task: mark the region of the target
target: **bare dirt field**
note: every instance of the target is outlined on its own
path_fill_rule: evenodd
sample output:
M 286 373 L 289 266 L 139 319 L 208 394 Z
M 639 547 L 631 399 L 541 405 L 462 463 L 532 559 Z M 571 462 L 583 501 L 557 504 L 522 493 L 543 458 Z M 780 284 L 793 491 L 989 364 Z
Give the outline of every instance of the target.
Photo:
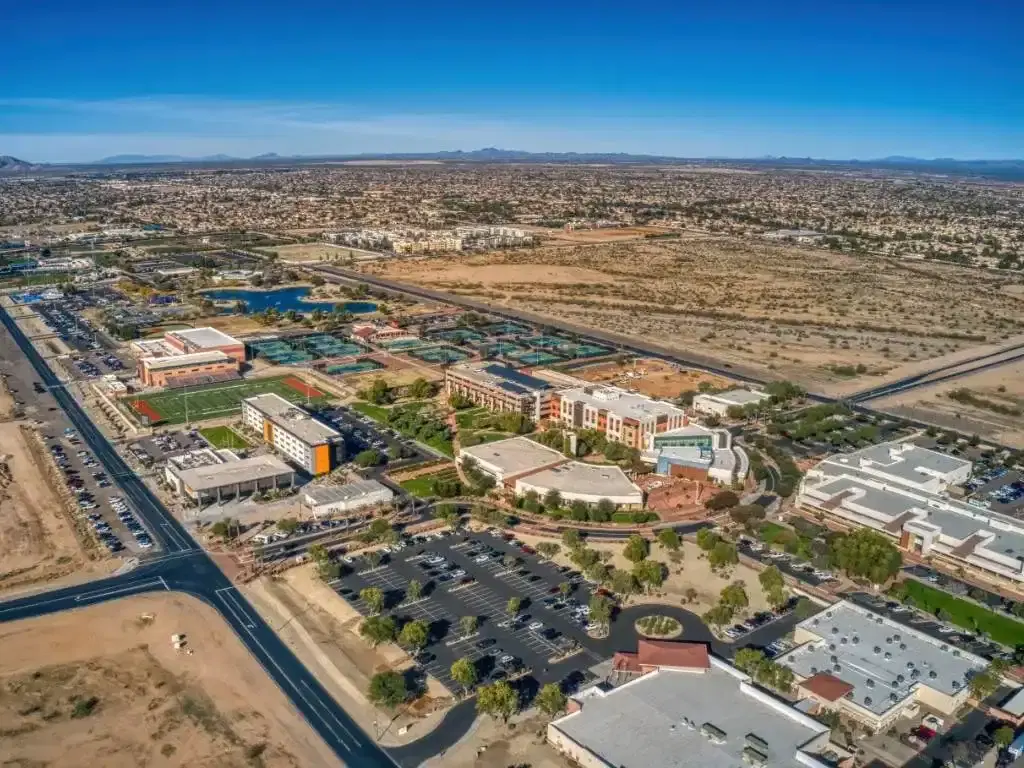
M 396 745 L 419 739 L 440 722 L 441 712 L 451 701 L 447 691 L 435 682 L 430 682 L 427 694 L 392 721 L 391 715 L 374 707 L 365 696 L 371 676 L 386 669 L 403 670 L 411 664 L 407 654 L 396 645 L 386 644 L 373 648 L 357 633 L 362 621 L 361 615 L 316 576 L 312 565 L 291 569 L 277 578 L 263 577 L 242 588 L 262 616 L 274 626 L 281 626 L 281 638 L 312 671 L 331 694 L 367 733 L 374 734 L 374 723 L 389 725 L 379 738 L 384 745 Z M 409 728 L 405 734 L 399 733 L 403 726 Z
M 646 226 L 570 230 L 542 227 L 523 227 L 526 229 L 556 241 L 576 243 L 600 243 L 642 239 L 649 235 L 659 235 L 676 232 L 666 228 Z
M 513 718 L 508 726 L 488 716 L 480 717 L 472 732 L 465 737 L 454 747 L 424 763 L 424 768 L 508 768 L 512 766 L 528 766 L 532 768 L 567 768 L 570 764 L 546 744 L 545 736 L 547 720 L 534 712 Z
M 723 377 L 696 370 L 680 369 L 661 360 L 646 358 L 624 365 L 613 362 L 603 363 L 572 370 L 572 375 L 593 382 L 608 382 L 645 395 L 661 398 L 675 398 L 689 390 L 696 391 L 701 384 L 706 382 L 716 388 L 727 387 L 735 383 Z
M 742 563 L 735 566 L 726 578 L 712 572 L 702 551 L 692 541 L 684 541 L 682 549 L 684 556 L 679 564 L 672 563 L 666 550 L 658 543 L 652 544 L 649 558 L 660 561 L 668 567 L 670 573 L 656 594 L 635 596 L 629 599 L 628 604 L 684 604 L 687 610 L 702 614 L 715 605 L 723 588 L 736 581 L 743 581 L 750 603 L 748 610 L 750 613 L 769 609 L 758 579 L 758 571 Z M 592 541 L 586 545 L 599 552 L 609 552 L 613 557 L 606 563 L 612 567 L 632 571 L 632 563 L 623 556 L 624 543 Z M 540 537 L 518 533 L 516 537 L 533 546 L 544 539 Z M 563 549 L 554 559 L 560 564 L 573 566 Z M 687 603 L 685 598 L 688 589 L 694 589 L 697 593 L 694 600 Z
M 0 592 L 54 582 L 70 577 L 82 578 L 97 577 L 109 573 L 119 561 L 101 557 L 95 548 L 84 549 L 63 507 L 63 503 L 52 484 L 48 474 L 42 470 L 30 446 L 31 433 L 18 422 L 7 422 L 0 425 L 0 454 L 6 465 L 6 472 L 0 472 Z
M 273 329 L 259 324 L 249 316 L 241 315 L 225 315 L 204 318 L 203 325 L 215 328 L 229 335 L 265 332 L 272 332 Z
M 289 768 L 340 764 L 212 608 L 189 596 L 166 593 L 129 598 L 78 610 L 0 625 L 0 757 L 3 765 L 31 766 L 129 768 L 148 765 Z M 191 654 L 172 648 L 171 634 L 183 633 Z
M 343 247 L 331 245 L 324 243 L 303 243 L 297 244 L 275 246 L 271 249 L 278 253 L 280 259 L 288 261 L 314 261 L 312 262 L 339 260 L 349 256 L 349 250 Z
M 534 313 L 651 342 L 769 376 L 792 378 L 816 388 L 856 378 L 866 387 L 895 368 L 985 344 L 1002 343 L 1024 331 L 1024 308 L 1015 292 L 1019 278 L 1003 273 L 962 268 L 937 262 L 896 260 L 768 243 L 742 242 L 725 237 L 693 236 L 684 239 L 558 246 L 483 255 L 389 260 L 363 267 L 368 272 Z M 950 286 L 955 284 L 958 301 L 949 301 Z
M 982 438 L 1024 449 L 1024 362 L 1018 361 L 984 371 L 928 386 L 924 386 L 892 397 L 871 401 L 873 407 L 965 432 L 978 434 Z M 992 408 L 963 402 L 949 398 L 949 392 L 966 388 L 974 397 L 1008 411 L 1000 413 Z

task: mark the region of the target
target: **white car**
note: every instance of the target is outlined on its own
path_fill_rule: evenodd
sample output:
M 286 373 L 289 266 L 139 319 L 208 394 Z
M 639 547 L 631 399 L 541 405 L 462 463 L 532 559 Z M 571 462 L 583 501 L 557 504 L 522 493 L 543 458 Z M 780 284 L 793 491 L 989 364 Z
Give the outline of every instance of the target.
M 487 562 L 490 558 L 486 555 L 481 555 L 474 559 L 474 562 L 481 564 Z
M 601 629 L 603 625 L 593 622 L 587 624 L 585 628 L 587 632 L 595 632 Z
M 539 621 L 535 621 L 530 624 L 528 628 L 530 631 L 537 632 L 544 628 L 543 622 Z

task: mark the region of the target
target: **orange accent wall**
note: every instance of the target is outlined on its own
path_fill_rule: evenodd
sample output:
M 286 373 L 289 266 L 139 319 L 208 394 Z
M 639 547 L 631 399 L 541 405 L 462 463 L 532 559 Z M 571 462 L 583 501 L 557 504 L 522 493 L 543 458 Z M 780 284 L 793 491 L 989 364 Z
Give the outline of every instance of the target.
M 273 424 L 268 420 L 264 420 L 263 429 L 264 437 L 264 441 L 268 443 L 273 443 Z
M 326 444 L 319 445 L 314 448 L 313 469 L 313 474 L 317 475 L 326 473 L 330 471 L 330 446 Z

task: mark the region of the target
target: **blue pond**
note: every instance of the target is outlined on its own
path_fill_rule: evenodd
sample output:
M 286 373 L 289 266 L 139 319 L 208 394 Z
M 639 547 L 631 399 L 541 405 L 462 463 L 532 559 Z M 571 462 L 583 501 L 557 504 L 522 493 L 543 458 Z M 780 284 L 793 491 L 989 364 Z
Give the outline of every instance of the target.
M 225 289 L 202 292 L 204 296 L 214 301 L 245 301 L 247 313 L 262 312 L 271 307 L 281 312 L 292 310 L 302 313 L 307 313 L 317 309 L 327 312 L 333 311 L 336 305 L 353 314 L 374 312 L 377 308 L 375 303 L 354 301 L 348 302 L 311 302 L 301 300 L 311 292 L 308 287 L 286 288 L 269 291 L 260 291 L 241 289 Z

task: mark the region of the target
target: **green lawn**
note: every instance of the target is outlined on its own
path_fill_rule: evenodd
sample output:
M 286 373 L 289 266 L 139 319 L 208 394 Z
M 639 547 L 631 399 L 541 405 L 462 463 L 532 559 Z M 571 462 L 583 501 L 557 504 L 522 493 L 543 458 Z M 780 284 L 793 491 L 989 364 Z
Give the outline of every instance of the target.
M 758 529 L 758 537 L 766 543 L 770 544 L 782 533 L 789 531 L 789 529 L 781 525 L 770 522 L 763 522 Z
M 199 430 L 201 435 L 216 449 L 246 449 L 252 446 L 248 440 L 228 426 L 215 426 L 204 428 Z
M 386 421 L 389 409 L 385 407 L 373 404 L 363 401 L 358 401 L 351 405 L 352 409 L 376 421 L 381 422 Z
M 439 472 L 422 475 L 411 479 L 399 482 L 400 486 L 414 496 L 421 498 L 427 498 L 433 496 L 433 481 L 438 478 L 453 479 L 457 477 L 457 472 L 452 466 Z
M 982 631 L 993 641 L 1011 647 L 1015 647 L 1024 643 L 1024 624 L 1011 618 L 1003 616 L 972 602 L 960 598 L 912 579 L 908 579 L 900 585 L 917 608 L 936 615 L 941 611 L 943 619 L 947 619 L 951 623 L 971 631 Z
M 149 416 L 153 423 L 179 424 L 189 422 L 234 415 L 240 412 L 242 399 L 265 393 L 275 393 L 294 403 L 303 404 L 308 400 L 301 380 L 294 376 L 282 376 L 270 378 L 233 381 L 217 384 L 193 386 L 136 397 L 127 397 L 126 401 L 138 414 Z M 308 398 L 310 403 L 324 402 L 327 397 L 314 389 Z
M 457 413 L 456 418 L 456 422 L 459 429 L 472 429 L 479 418 L 490 413 L 484 408 L 474 408 L 463 411 Z
M 631 512 L 621 511 L 619 512 L 613 512 L 611 520 L 614 523 L 627 524 L 639 524 L 656 521 L 660 519 L 658 514 L 653 512 Z

